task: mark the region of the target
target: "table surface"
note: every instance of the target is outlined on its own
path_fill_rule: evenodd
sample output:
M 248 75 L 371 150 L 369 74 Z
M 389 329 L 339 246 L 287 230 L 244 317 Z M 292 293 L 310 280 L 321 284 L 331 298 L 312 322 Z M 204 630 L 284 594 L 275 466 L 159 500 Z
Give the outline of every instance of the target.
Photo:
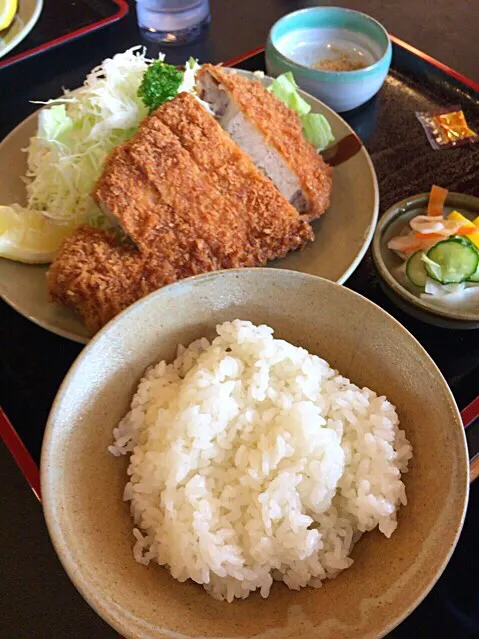
M 49 543 L 40 506 L 4 445 L 0 443 L 0 569 L 2 576 L 0 591 L 0 637 L 17 638 L 96 637 L 103 638 L 118 636 L 91 611 L 68 581 Z M 136 25 L 133 1 L 130 14 L 120 22 L 69 44 L 0 72 L 3 90 L 0 105 L 0 139 L 33 110 L 30 100 L 44 100 L 60 93 L 62 87 L 72 88 L 80 84 L 87 72 L 104 58 L 135 44 L 144 44 Z M 341 4 L 370 14 L 382 22 L 389 31 L 479 82 L 479 69 L 474 42 L 479 26 L 479 15 L 473 0 L 431 1 L 355 0 Z M 479 481 L 472 488 L 466 525 L 453 558 L 442 578 L 422 605 L 393 633 L 393 637 L 462 639 L 479 637 L 479 589 L 474 584 L 474 575 L 479 567 L 477 544 L 479 537 Z M 287 0 L 242 0 L 211 0 L 212 22 L 208 36 L 204 41 L 186 48 L 169 49 L 168 61 L 181 63 L 190 55 L 215 62 L 232 58 L 264 43 L 269 28 L 276 19 L 287 12 L 319 3 Z M 38 380 L 38 372 L 48 365 L 49 352 L 64 358 L 66 371 L 74 345 L 53 335 L 37 352 L 26 352 L 19 368 L 32 367 L 31 380 Z M 28 322 L 0 302 L 0 351 L 8 348 L 12 322 L 21 327 Z M 0 381 L 0 405 L 8 396 L 7 377 L 2 369 Z M 28 411 L 19 406 L 12 417 L 28 421 Z M 52 399 L 48 391 L 40 411 L 47 412 Z M 42 432 L 37 434 L 37 450 L 40 446 Z M 149 52 L 155 54 L 155 46 L 149 45 Z

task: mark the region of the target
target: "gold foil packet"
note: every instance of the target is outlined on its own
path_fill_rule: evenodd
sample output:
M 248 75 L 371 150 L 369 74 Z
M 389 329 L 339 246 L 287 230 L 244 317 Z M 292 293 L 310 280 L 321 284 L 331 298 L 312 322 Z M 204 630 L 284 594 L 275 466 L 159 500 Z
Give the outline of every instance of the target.
M 479 135 L 468 126 L 464 113 L 459 105 L 455 105 L 446 109 L 439 110 L 435 112 L 416 112 L 416 116 L 421 123 L 426 133 L 428 139 L 433 149 L 437 150 L 445 148 L 449 148 L 479 141 Z

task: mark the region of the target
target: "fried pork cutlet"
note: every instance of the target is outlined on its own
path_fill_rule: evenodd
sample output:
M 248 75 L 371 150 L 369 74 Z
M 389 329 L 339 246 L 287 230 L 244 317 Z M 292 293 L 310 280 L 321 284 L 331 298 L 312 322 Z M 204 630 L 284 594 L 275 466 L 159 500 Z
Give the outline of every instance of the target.
M 146 119 L 133 140 L 113 150 L 93 194 L 99 204 L 133 241 L 136 246 L 121 243 L 110 234 L 84 226 L 65 242 L 49 271 L 48 282 L 52 297 L 78 312 L 90 330 L 96 331 L 113 316 L 144 295 L 164 285 L 195 274 L 226 268 L 263 265 L 266 261 L 284 256 L 289 251 L 302 247 L 313 235 L 311 227 L 254 165 L 250 159 L 229 137 L 210 114 L 191 95 L 181 94 L 158 109 L 151 117 Z
M 264 88 L 259 81 L 248 79 L 221 67 L 205 63 L 198 73 L 197 83 L 201 91 L 201 96 L 211 107 L 222 127 L 231 137 L 252 159 L 255 164 L 265 172 L 288 201 L 309 220 L 319 217 L 328 208 L 331 189 L 331 169 L 304 136 L 301 121 L 297 114 Z
M 178 277 L 178 272 L 158 253 L 141 252 L 129 242 L 120 241 L 117 234 L 84 225 L 76 230 L 74 234 L 64 242 L 47 274 L 48 285 L 52 299 L 79 313 L 88 329 L 94 333 L 116 315 L 142 297 L 167 284 L 174 282 Z M 195 274 L 185 270 L 184 276 Z
M 95 332 L 122 310 L 137 299 L 135 286 L 141 270 L 141 257 L 137 249 L 119 244 L 115 237 L 101 230 L 83 226 L 76 230 L 72 237 L 66 239 L 47 273 L 47 281 L 52 299 L 80 313 L 83 320 L 88 329 Z
M 189 260 L 189 245 L 203 246 L 203 261 L 212 263 L 212 268 L 254 266 L 284 255 L 313 238 L 311 229 L 249 158 L 230 138 L 193 96 L 182 94 L 163 105 L 150 117 L 146 119 L 133 139 L 113 152 L 93 193 L 101 208 L 119 223 L 141 250 L 159 250 L 175 263 Z

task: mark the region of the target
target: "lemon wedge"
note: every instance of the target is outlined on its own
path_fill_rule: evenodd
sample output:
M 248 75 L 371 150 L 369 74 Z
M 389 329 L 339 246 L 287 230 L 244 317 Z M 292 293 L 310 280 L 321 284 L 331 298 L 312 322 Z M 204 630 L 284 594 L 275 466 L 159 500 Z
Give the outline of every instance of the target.
M 74 227 L 70 225 L 62 225 L 51 221 L 40 212 L 27 209 L 16 205 L 11 206 L 0 206 L 0 257 L 31 264 L 43 264 L 51 262 L 63 241 L 67 237 L 72 234 Z
M 18 8 L 18 0 L 0 0 L 0 31 L 10 26 L 13 20 Z

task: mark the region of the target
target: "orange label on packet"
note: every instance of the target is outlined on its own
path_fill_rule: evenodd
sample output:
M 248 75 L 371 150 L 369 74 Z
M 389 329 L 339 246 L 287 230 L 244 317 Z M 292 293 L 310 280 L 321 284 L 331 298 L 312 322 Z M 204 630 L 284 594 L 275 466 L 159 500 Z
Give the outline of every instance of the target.
M 417 112 L 416 114 L 424 129 L 431 145 L 435 149 L 459 146 L 466 143 L 479 141 L 479 136 L 468 125 L 464 114 L 459 105 L 449 108 L 430 113 L 424 112 Z

